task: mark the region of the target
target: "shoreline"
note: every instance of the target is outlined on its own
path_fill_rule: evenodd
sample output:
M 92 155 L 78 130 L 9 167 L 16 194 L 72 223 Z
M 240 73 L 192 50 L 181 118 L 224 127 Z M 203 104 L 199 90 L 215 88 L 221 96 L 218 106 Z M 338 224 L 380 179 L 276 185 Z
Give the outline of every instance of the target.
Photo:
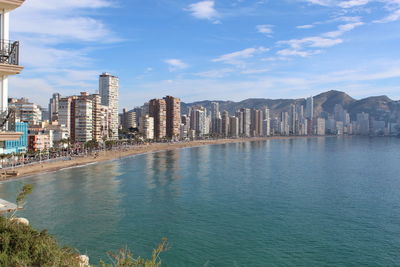
M 100 152 L 98 156 L 75 157 L 68 161 L 46 162 L 45 163 L 18 167 L 14 169 L 20 175 L 13 177 L 8 177 L 2 180 L 1 182 L 11 181 L 38 174 L 56 172 L 65 169 L 87 166 L 88 165 L 109 161 L 116 160 L 132 156 L 173 150 L 198 147 L 210 145 L 214 145 L 234 143 L 254 142 L 259 141 L 277 140 L 307 138 L 315 138 L 315 136 L 277 136 L 273 137 L 258 137 L 252 138 L 230 139 L 206 140 L 199 140 L 186 142 L 172 143 L 155 143 L 139 146 L 125 150 Z

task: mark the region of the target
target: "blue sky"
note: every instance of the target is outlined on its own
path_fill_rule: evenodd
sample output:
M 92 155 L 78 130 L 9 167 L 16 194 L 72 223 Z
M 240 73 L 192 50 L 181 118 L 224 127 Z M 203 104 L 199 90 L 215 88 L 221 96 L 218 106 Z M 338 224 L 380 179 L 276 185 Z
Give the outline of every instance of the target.
M 10 82 L 10 96 L 19 97 L 24 96 L 44 106 L 54 91 L 66 95 L 77 94 L 81 91 L 96 92 L 99 73 L 106 71 L 121 77 L 120 106 L 130 108 L 141 104 L 149 99 L 169 94 L 180 97 L 186 102 L 202 100 L 242 100 L 248 98 L 288 98 L 305 97 L 332 89 L 345 91 L 356 98 L 385 94 L 394 99 L 400 99 L 400 0 L 208 0 L 204 1 L 188 0 L 26 0 L 23 6 L 11 14 L 11 39 L 22 41 L 21 64 L 26 67 L 22 74 L 12 78 Z

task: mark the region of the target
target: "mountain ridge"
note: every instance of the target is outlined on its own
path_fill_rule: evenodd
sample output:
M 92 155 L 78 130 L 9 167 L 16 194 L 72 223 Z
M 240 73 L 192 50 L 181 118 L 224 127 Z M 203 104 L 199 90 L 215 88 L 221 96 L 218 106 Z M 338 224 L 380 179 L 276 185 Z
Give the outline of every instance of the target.
M 314 110 L 316 115 L 319 116 L 324 112 L 332 114 L 336 104 L 341 104 L 350 114 L 353 119 L 355 119 L 358 113 L 364 112 L 368 113 L 376 119 L 383 120 L 396 120 L 400 118 L 400 101 L 390 99 L 387 95 L 372 96 L 357 100 L 346 93 L 342 91 L 330 90 L 314 96 Z M 272 116 L 278 116 L 282 112 L 290 111 L 290 105 L 294 104 L 306 106 L 306 98 L 289 99 L 287 98 L 276 99 L 260 98 L 250 98 L 237 102 L 233 101 L 211 100 L 205 100 L 188 103 L 182 103 L 182 110 L 185 114 L 189 107 L 198 106 L 203 106 L 210 110 L 212 101 L 220 104 L 220 112 L 227 110 L 232 116 L 239 108 L 252 108 L 259 109 L 267 107 L 271 110 Z

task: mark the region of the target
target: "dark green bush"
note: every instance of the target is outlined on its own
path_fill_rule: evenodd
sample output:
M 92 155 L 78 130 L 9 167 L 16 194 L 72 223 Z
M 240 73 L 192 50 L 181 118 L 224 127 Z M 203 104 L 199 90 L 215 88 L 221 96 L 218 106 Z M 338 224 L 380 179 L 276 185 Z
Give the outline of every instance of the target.
M 73 249 L 65 247 L 60 247 L 56 240 L 45 231 L 40 232 L 33 229 L 32 227 L 21 224 L 0 216 L 0 266 L 5 267 L 53 267 L 57 266 L 64 267 L 71 267 L 80 266 L 77 258 L 78 254 L 73 251 Z

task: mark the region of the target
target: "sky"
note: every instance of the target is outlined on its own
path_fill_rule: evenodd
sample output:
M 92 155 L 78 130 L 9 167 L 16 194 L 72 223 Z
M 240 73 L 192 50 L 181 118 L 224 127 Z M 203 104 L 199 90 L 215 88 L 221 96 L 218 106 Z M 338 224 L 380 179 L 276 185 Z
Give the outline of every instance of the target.
M 330 90 L 344 91 L 358 99 L 373 95 L 386 95 L 395 100 L 400 99 L 400 0 L 164 0 L 26 0 L 22 7 L 11 13 L 11 39 L 21 41 L 20 62 L 25 68 L 21 74 L 10 78 L 10 96 L 27 98 L 46 107 L 52 94 L 58 92 L 65 96 L 77 94 L 82 91 L 94 92 L 98 91 L 98 75 L 107 72 L 120 77 L 120 107 L 133 108 L 151 99 L 171 95 L 179 97 L 185 102 L 208 100 L 227 100 L 238 101 L 250 98 L 295 98 L 306 97 Z

